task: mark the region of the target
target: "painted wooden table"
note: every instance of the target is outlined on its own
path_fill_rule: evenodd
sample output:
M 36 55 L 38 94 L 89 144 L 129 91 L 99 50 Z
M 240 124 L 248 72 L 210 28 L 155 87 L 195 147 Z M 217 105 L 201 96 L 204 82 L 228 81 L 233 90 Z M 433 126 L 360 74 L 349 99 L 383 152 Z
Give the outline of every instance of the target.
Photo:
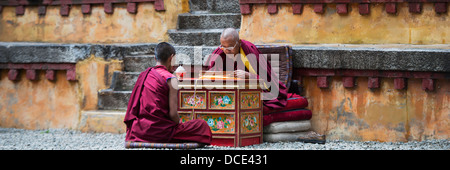
M 258 85 L 259 81 L 255 79 L 222 78 L 203 76 L 199 78 L 181 78 L 179 83 L 178 100 L 178 112 L 182 121 L 185 122 L 192 119 L 202 119 L 206 121 L 210 127 L 213 135 L 212 145 L 238 147 L 262 143 L 262 110 L 263 106 L 261 98 L 262 89 Z

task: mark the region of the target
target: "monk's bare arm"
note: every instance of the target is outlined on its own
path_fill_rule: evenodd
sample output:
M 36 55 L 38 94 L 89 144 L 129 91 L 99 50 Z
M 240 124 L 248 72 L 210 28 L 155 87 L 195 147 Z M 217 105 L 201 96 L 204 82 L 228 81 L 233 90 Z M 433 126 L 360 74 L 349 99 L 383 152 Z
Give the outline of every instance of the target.
M 178 107 L 177 103 L 178 83 L 178 82 L 176 78 L 172 78 L 167 81 L 167 82 L 169 86 L 169 111 L 170 119 L 176 123 L 179 123 L 180 118 L 177 112 L 177 107 Z

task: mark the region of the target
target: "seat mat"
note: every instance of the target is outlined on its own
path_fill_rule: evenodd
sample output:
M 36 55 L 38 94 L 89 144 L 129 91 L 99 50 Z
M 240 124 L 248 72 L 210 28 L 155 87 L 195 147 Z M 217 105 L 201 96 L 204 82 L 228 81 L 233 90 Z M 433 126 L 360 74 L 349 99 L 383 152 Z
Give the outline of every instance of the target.
M 125 148 L 161 148 L 180 149 L 191 149 L 204 147 L 206 145 L 199 143 L 154 143 L 140 142 L 126 141 L 125 144 Z
M 312 114 L 311 110 L 305 109 L 297 109 L 295 110 L 285 111 L 281 112 L 273 113 L 267 115 L 263 115 L 263 126 L 266 126 L 274 122 L 294 121 L 297 120 L 307 120 L 311 119 L 312 115 Z

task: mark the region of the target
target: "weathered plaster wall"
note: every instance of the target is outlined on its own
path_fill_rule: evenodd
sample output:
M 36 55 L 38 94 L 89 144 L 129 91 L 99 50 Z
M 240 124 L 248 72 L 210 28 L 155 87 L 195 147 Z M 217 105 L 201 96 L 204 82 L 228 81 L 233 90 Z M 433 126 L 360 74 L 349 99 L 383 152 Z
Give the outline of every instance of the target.
M 78 123 L 80 107 L 79 103 L 80 87 L 79 83 L 66 80 L 66 76 L 65 72 L 56 72 L 56 81 L 48 81 L 45 77 L 45 72 L 42 71 L 38 73 L 39 80 L 31 81 L 26 78 L 24 71 L 21 72 L 19 81 L 15 82 L 8 79 L 6 71 L 2 69 L 0 77 L 0 98 L 3 100 L 0 100 L 0 127 L 8 127 L 30 129 L 64 128 L 74 129 Z
M 394 80 L 390 78 L 383 78 L 378 89 L 368 90 L 367 77 L 358 77 L 356 80 L 357 85 L 352 88 L 344 88 L 342 82 L 341 77 L 333 77 L 331 81 L 329 89 L 322 89 L 317 87 L 317 82 L 315 77 L 304 77 L 303 82 L 305 90 L 305 95 L 308 99 L 309 103 L 309 109 L 313 111 L 312 124 L 312 129 L 319 133 L 326 134 L 328 139 L 334 139 L 364 141 L 403 141 L 433 139 L 448 139 L 450 134 L 450 110 L 449 97 L 450 87 L 449 80 L 445 79 L 436 80 L 435 92 L 426 92 L 421 89 L 422 82 L 421 79 L 408 79 L 408 88 L 405 90 L 398 90 L 394 89 Z
M 93 5 L 91 14 L 82 14 L 80 5 L 72 5 L 69 16 L 60 16 L 60 6 L 49 6 L 45 15 L 38 15 L 38 6 L 27 6 L 24 15 L 16 15 L 14 7 L 3 6 L 3 11 L 0 15 L 0 41 L 13 42 L 23 41 L 38 42 L 71 43 L 132 43 L 168 41 L 168 37 L 167 30 L 176 28 L 178 14 L 189 11 L 188 0 L 164 0 L 166 11 L 159 12 L 154 10 L 153 3 L 138 3 L 137 14 L 131 14 L 127 12 L 126 4 L 114 4 L 114 14 L 108 14 L 104 12 L 103 5 Z
M 100 57 L 96 57 L 92 56 L 76 64 L 76 73 L 77 81 L 70 81 L 66 80 L 66 71 L 56 71 L 56 80 L 50 81 L 45 78 L 45 71 L 38 71 L 38 80 L 32 81 L 27 79 L 24 70 L 21 70 L 18 81 L 13 81 L 9 80 L 7 70 L 1 70 L 0 77 L 0 110 L 0 127 L 8 127 L 30 129 L 37 129 L 60 128 L 77 129 L 79 124 L 82 110 L 97 110 L 98 90 L 108 88 L 111 83 L 111 78 L 114 71 L 122 70 L 122 61 L 114 60 L 105 60 Z
M 102 58 L 93 56 L 76 64 L 77 74 L 79 83 L 81 87 L 80 91 L 81 97 L 81 110 L 96 110 L 98 102 L 98 91 L 102 89 L 106 89 L 110 87 L 112 79 L 113 71 L 121 71 L 123 67 L 123 61 L 114 59 L 109 61 L 107 61 Z
M 397 7 L 397 14 L 388 14 L 385 10 L 384 2 L 379 4 L 370 4 L 370 14 L 366 15 L 360 15 L 358 9 L 358 4 L 348 4 L 348 14 L 337 14 L 335 4 L 327 4 L 323 14 L 315 13 L 312 3 L 304 5 L 302 14 L 292 14 L 292 4 L 279 5 L 278 14 L 269 14 L 267 11 L 268 5 L 252 5 L 252 14 L 242 16 L 240 36 L 245 39 L 258 44 L 267 43 L 313 44 L 331 44 L 335 43 L 350 44 L 448 44 L 450 40 L 450 25 L 448 13 L 438 14 L 433 10 L 433 3 L 423 3 L 423 8 L 421 14 L 409 13 L 408 3 L 399 3 Z

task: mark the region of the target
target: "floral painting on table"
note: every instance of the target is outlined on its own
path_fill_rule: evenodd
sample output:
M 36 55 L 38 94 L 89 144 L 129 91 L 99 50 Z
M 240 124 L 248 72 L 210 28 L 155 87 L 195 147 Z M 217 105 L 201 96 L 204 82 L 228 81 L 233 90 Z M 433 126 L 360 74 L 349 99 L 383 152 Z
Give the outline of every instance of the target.
M 180 122 L 183 123 L 188 122 L 186 121 L 192 120 L 192 116 L 191 112 L 178 112 L 180 118 Z
M 193 109 L 191 108 L 200 109 L 206 109 L 206 92 L 204 91 L 196 91 L 194 96 L 194 92 L 190 91 L 188 92 L 180 92 L 181 96 L 180 101 L 180 108 L 183 109 Z
M 232 110 L 236 109 L 235 108 L 235 93 L 233 92 L 211 92 L 209 98 L 210 96 L 210 106 L 209 104 L 210 109 Z
M 201 113 L 197 113 L 197 119 L 201 119 L 205 120 L 210 127 L 213 134 L 214 133 L 234 133 L 235 131 L 235 125 L 234 114 L 211 114 Z
M 260 108 L 260 92 L 243 92 L 242 91 L 240 99 L 241 98 L 240 108 L 243 109 L 256 109 Z
M 242 133 L 256 133 L 260 132 L 260 128 L 261 124 L 260 119 L 260 112 L 243 112 L 245 113 L 241 113 L 240 121 L 241 123 L 240 129 Z

